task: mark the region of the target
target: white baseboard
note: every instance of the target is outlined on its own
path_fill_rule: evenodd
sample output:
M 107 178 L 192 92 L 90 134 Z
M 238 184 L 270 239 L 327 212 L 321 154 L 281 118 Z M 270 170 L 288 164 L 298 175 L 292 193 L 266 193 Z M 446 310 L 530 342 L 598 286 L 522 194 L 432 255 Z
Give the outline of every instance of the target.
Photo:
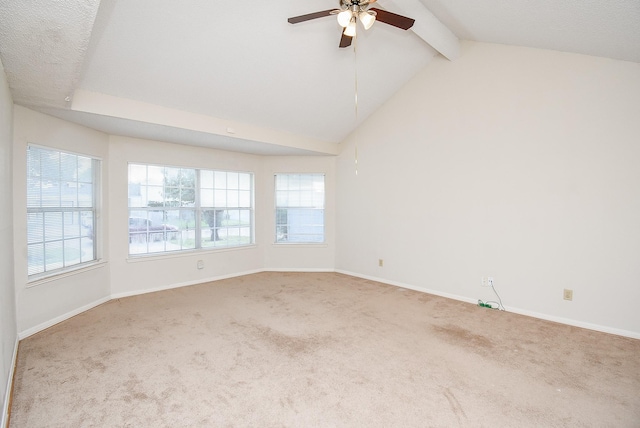
M 2 413 L 0 427 L 8 428 L 9 416 L 9 406 L 11 399 L 11 394 L 13 382 L 17 361 L 17 355 L 18 349 L 19 339 L 20 338 L 16 337 L 14 347 L 10 368 L 8 373 L 8 377 L 6 386 L 5 391 L 5 396 Z
M 262 268 L 257 270 L 253 270 L 230 274 L 204 278 L 200 278 L 196 280 L 185 282 L 147 289 L 143 289 L 112 294 L 110 298 L 115 299 L 133 296 L 162 291 L 194 285 L 226 279 L 263 272 Z
M 258 273 L 265 271 L 264 268 L 242 272 L 212 277 L 202 278 L 196 280 L 147 289 L 138 290 L 112 294 L 88 304 L 56 317 L 50 320 L 30 328 L 18 333 L 18 339 L 21 340 L 55 325 L 74 316 L 114 299 L 150 293 L 155 292 L 215 281 Z
M 339 269 L 315 269 L 293 268 L 271 268 L 267 269 L 259 269 L 236 273 L 205 278 L 158 287 L 112 294 L 87 305 L 81 307 L 36 326 L 19 333 L 18 338 L 23 339 L 92 308 L 110 300 L 189 286 L 263 272 L 334 272 L 374 281 L 456 300 L 474 304 L 477 303 L 477 299 L 462 296 L 416 286 L 400 282 Z M 531 317 L 601 332 L 637 339 L 640 339 L 640 333 L 574 320 L 526 310 L 514 307 L 504 307 L 507 311 Z
M 82 306 L 71 311 L 56 317 L 50 320 L 30 328 L 18 333 L 18 338 L 21 340 L 57 324 L 70 318 L 111 300 L 111 296 L 106 296 L 91 303 Z
M 640 333 L 631 331 L 604 326 L 546 314 L 507 306 L 506 311 L 535 318 L 596 331 L 637 339 L 640 339 Z M 335 272 L 396 286 L 452 299 L 469 303 L 477 303 L 477 299 L 445 293 L 434 290 L 424 288 L 372 276 L 364 275 L 353 272 L 335 269 Z
M 305 273 L 303 272 L 312 273 L 329 273 L 336 272 L 336 270 L 332 268 L 268 268 L 260 270 L 263 272 L 298 272 Z
M 335 270 L 335 272 L 360 278 L 374 281 L 403 288 L 435 295 L 469 303 L 477 303 L 477 299 L 474 299 L 462 296 L 442 292 L 435 290 L 418 287 L 413 285 L 372 276 L 359 274 L 358 273 L 342 270 Z
M 582 328 L 631 338 L 640 339 L 640 333 L 636 332 L 599 325 L 566 318 L 558 317 L 542 313 L 520 309 L 521 308 L 506 307 L 507 311 L 523 315 L 558 323 Z

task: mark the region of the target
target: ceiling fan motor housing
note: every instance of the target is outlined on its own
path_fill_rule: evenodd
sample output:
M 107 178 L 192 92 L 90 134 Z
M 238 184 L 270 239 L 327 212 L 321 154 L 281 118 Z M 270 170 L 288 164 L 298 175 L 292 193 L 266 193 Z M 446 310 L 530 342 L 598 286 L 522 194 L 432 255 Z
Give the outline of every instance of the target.
M 356 14 L 367 10 L 372 2 L 368 0 L 361 1 L 359 0 L 340 0 L 340 6 L 341 10 L 350 10 Z

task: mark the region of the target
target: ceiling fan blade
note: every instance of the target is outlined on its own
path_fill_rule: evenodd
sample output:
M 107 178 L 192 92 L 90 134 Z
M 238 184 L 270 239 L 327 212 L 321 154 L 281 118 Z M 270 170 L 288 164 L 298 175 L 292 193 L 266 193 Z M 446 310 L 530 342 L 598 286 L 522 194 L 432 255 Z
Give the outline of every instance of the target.
M 350 46 L 352 42 L 352 37 L 350 36 L 348 36 L 343 33 L 342 32 L 339 47 L 341 48 L 345 48 Z
M 368 9 L 376 12 L 376 20 L 385 23 L 402 29 L 407 30 L 412 27 L 415 22 L 415 19 L 410 18 L 390 12 L 376 8 Z
M 294 24 L 306 21 L 323 17 L 331 15 L 334 10 L 335 9 L 328 9 L 330 10 L 326 10 L 312 13 L 298 16 L 289 18 L 288 19 L 287 21 L 292 24 Z

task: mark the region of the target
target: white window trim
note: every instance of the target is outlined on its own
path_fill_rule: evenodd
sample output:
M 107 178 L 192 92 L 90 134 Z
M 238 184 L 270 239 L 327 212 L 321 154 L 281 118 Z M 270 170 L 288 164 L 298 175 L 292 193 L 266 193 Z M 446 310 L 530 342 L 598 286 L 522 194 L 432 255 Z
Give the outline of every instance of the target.
M 327 176 L 326 172 L 275 172 L 273 175 L 273 196 L 274 208 L 273 239 L 272 246 L 291 246 L 315 248 L 324 247 L 328 247 L 326 229 L 327 212 L 326 208 L 327 200 Z M 300 242 L 278 241 L 277 238 L 277 212 L 278 208 L 277 201 L 277 189 L 276 180 L 278 175 L 319 175 L 323 176 L 324 189 L 323 192 L 323 240 L 320 242 L 310 242 L 304 241 Z
M 130 165 L 139 165 L 166 168 L 190 169 L 195 171 L 196 176 L 195 189 L 195 219 L 196 223 L 200 222 L 201 211 L 212 207 L 202 207 L 200 204 L 200 176 L 201 171 L 208 171 L 229 173 L 248 174 L 251 179 L 251 184 L 250 188 L 251 194 L 251 205 L 249 209 L 250 217 L 251 241 L 247 244 L 228 246 L 224 246 L 202 247 L 201 236 L 196 235 L 196 247 L 169 251 L 165 251 L 140 253 L 130 253 L 130 248 L 128 245 L 127 258 L 127 262 L 144 261 L 151 259 L 173 258 L 209 252 L 216 252 L 252 248 L 256 246 L 255 197 L 256 190 L 255 179 L 255 173 L 251 171 L 246 171 L 207 168 L 178 165 L 163 164 L 134 161 L 127 162 L 127 185 L 129 185 L 129 169 Z M 154 207 L 132 207 L 127 204 L 127 212 L 138 209 L 142 211 Z M 247 208 L 239 208 L 228 208 L 242 210 Z M 174 209 L 180 209 L 179 206 Z
M 29 275 L 28 270 L 29 264 L 27 259 L 27 280 L 26 287 L 29 288 L 40 284 L 49 282 L 72 275 L 73 275 L 99 267 L 106 263 L 102 258 L 103 253 L 101 212 L 103 204 L 102 196 L 103 184 L 103 158 L 95 155 L 62 148 L 33 143 L 28 142 L 26 147 L 27 151 L 25 161 L 28 162 L 28 150 L 30 147 L 89 158 L 97 162 L 97 171 L 93 171 L 93 189 L 94 233 L 93 239 L 94 253 L 94 259 L 92 260 L 53 270 Z M 25 200 L 25 214 L 28 215 L 29 211 L 28 200 Z M 29 242 L 27 237 L 25 243 Z M 28 169 L 26 178 L 28 178 Z
M 97 261 L 87 262 L 80 265 L 75 265 L 65 269 L 65 271 L 56 271 L 55 273 L 43 274 L 39 274 L 37 275 L 43 275 L 36 278 L 29 277 L 26 288 L 30 288 L 47 283 L 68 277 L 74 276 L 82 273 L 104 267 L 109 263 L 105 260 L 95 260 Z

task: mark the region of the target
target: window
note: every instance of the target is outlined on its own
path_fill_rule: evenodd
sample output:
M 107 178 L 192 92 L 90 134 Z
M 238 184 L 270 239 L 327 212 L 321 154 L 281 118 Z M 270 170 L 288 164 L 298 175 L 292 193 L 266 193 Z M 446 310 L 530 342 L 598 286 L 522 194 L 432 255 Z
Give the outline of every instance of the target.
M 230 172 L 138 164 L 129 164 L 129 254 L 147 254 L 207 248 L 234 247 L 253 244 L 253 174 L 242 172 Z
M 283 243 L 289 242 L 296 243 L 324 243 L 324 174 L 277 174 L 275 178 L 276 200 L 276 242 Z
M 246 245 L 252 243 L 252 202 L 253 198 L 252 189 L 252 174 L 245 173 L 201 170 L 200 175 L 200 210 L 203 228 L 201 235 L 201 242 L 203 248 Z
M 27 150 L 27 262 L 29 276 L 50 273 L 97 260 L 96 242 L 95 238 L 97 211 L 97 194 L 100 164 L 98 159 L 30 145 Z

